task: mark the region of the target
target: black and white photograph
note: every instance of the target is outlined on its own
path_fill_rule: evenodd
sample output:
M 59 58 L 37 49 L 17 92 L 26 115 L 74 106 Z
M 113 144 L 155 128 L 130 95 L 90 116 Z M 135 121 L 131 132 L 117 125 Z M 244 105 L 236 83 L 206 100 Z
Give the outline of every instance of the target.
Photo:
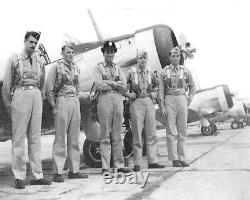
M 10 0 L 0 2 L 1 46 L 0 64 L 0 200 L 111 200 L 250 200 L 250 67 L 248 62 L 250 43 L 249 13 L 250 5 L 246 0 L 217 0 L 203 1 L 193 0 L 187 1 L 154 0 L 143 1 L 129 0 L 83 1 L 79 0 L 65 1 Z

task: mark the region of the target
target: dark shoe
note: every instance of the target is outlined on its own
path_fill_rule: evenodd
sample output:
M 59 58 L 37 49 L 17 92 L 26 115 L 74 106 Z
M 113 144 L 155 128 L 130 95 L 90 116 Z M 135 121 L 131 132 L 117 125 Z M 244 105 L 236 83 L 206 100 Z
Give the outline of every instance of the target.
M 109 170 L 107 169 L 102 169 L 102 175 L 106 177 L 109 177 L 110 175 Z
M 82 164 L 81 164 L 79 169 L 82 170 L 90 167 L 85 163 L 84 163 Z
M 140 166 L 136 165 L 135 165 L 133 169 L 133 171 L 137 172 L 140 171 Z
M 183 167 L 188 167 L 189 165 L 187 162 L 183 161 L 179 161 Z
M 15 188 L 18 189 L 25 189 L 25 185 L 24 181 L 19 179 L 15 179 Z
M 107 169 L 102 169 L 102 174 L 109 173 L 109 170 Z
M 124 173 L 128 173 L 132 172 L 132 170 L 128 168 L 118 168 L 117 170 L 118 174 L 119 172 Z
M 165 166 L 163 165 L 158 164 L 160 163 L 151 163 L 153 164 L 148 164 L 148 168 L 165 168 Z
M 30 181 L 30 185 L 51 185 L 51 181 L 47 180 L 44 178 L 41 179 L 31 180 Z
M 64 182 L 64 179 L 61 174 L 54 174 L 53 176 L 53 180 L 54 182 L 58 182 L 59 183 Z
M 178 160 L 174 160 L 172 161 L 173 167 L 183 167 L 180 161 Z
M 77 173 L 69 172 L 68 175 L 68 179 L 83 179 L 88 178 L 88 175 L 84 174 L 80 174 L 78 171 Z

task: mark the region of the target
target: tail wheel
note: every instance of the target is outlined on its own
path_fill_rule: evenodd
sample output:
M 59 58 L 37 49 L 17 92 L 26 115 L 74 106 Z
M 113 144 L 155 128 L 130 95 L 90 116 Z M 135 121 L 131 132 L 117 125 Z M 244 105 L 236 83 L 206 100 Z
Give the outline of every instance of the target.
M 207 126 L 202 126 L 201 128 L 201 132 L 204 136 L 208 136 L 213 134 L 213 131 L 211 125 Z
M 236 121 L 233 121 L 231 124 L 231 128 L 234 129 L 239 129 L 240 127 L 240 123 Z

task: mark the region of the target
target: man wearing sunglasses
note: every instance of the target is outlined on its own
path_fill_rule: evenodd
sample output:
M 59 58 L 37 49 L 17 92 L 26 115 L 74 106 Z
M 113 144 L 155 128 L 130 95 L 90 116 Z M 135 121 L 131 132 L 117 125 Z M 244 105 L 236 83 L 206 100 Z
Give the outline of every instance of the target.
M 190 165 L 186 161 L 185 147 L 185 143 L 187 134 L 187 121 L 188 107 L 196 91 L 195 83 L 189 70 L 185 67 L 179 64 L 181 56 L 181 52 L 179 47 L 176 47 L 171 50 L 170 54 L 170 58 L 171 64 L 163 69 L 159 78 L 159 106 L 162 114 L 166 116 L 168 127 L 166 127 L 167 144 L 169 161 L 170 159 L 174 167 L 186 167 Z M 188 95 L 185 94 L 188 93 Z

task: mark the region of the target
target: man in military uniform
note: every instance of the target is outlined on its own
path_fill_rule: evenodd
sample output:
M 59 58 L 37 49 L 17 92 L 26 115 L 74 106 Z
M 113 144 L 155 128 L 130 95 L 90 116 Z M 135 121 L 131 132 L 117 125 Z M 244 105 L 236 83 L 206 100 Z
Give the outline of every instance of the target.
M 42 109 L 45 86 L 44 88 L 44 80 L 45 74 L 44 65 L 41 60 L 39 54 L 34 50 L 40 37 L 40 33 L 31 31 L 26 33 L 24 40 L 24 50 L 19 53 L 12 55 L 7 64 L 5 77 L 3 83 L 3 98 L 6 105 L 12 118 L 12 169 L 15 179 L 15 188 L 20 189 L 24 189 L 25 185 L 24 181 L 26 177 L 25 148 L 25 137 L 27 133 L 28 145 L 28 154 L 30 162 L 32 175 L 33 175 L 35 179 L 30 181 L 30 185 L 50 185 L 51 182 L 43 178 L 41 159 L 41 131 Z
M 54 114 L 55 126 L 55 139 L 53 145 L 53 171 L 54 169 L 53 181 L 58 182 L 64 182 L 62 175 L 64 166 L 66 159 L 66 146 L 65 135 L 67 135 L 67 152 L 69 160 L 69 170 L 68 177 L 69 179 L 88 178 L 88 175 L 83 175 L 79 173 L 80 157 L 79 137 L 80 135 L 80 118 L 79 89 L 79 74 L 80 72 L 78 66 L 73 62 L 74 55 L 74 51 L 75 45 L 72 43 L 66 43 L 62 48 L 62 52 L 63 60 L 58 61 L 50 70 L 46 82 L 46 95 L 49 102 L 52 108 Z
M 158 88 L 158 83 L 157 78 L 155 74 L 150 72 L 146 67 L 148 59 L 148 53 L 144 50 L 139 50 L 137 56 L 137 68 L 132 68 L 131 72 L 128 74 L 128 78 L 127 82 L 129 86 L 129 92 L 125 93 L 124 96 L 129 97 L 130 100 L 132 100 L 130 111 L 133 139 L 134 165 L 134 171 L 140 171 L 140 168 L 142 160 L 142 134 L 143 126 L 145 130 L 147 155 L 148 168 L 165 168 L 157 162 L 157 142 L 156 131 L 155 108 L 153 102 L 157 96 Z
M 166 128 L 168 153 L 169 160 L 171 160 L 174 167 L 185 167 L 189 166 L 186 161 L 185 146 L 185 142 L 187 134 L 187 118 L 188 110 L 187 108 L 191 101 L 196 91 L 195 83 L 190 72 L 185 66 L 179 65 L 180 57 L 180 51 L 179 47 L 176 47 L 171 50 L 170 54 L 170 58 L 171 64 L 163 69 L 159 79 L 159 106 L 162 113 L 164 115 L 167 117 L 168 127 Z M 188 89 L 188 96 L 185 95 Z
M 114 56 L 117 51 L 117 49 L 114 42 L 110 41 L 106 41 L 101 49 L 104 57 L 104 62 L 98 63 L 94 70 L 95 86 L 97 91 L 100 93 L 97 108 L 97 112 L 101 130 L 100 141 L 101 154 L 102 164 L 102 173 L 108 172 L 110 167 L 111 149 L 112 145 L 113 165 L 114 168 L 118 168 L 118 172 L 127 173 L 131 171 L 127 168 L 124 168 L 124 162 L 122 150 L 122 143 L 121 136 L 123 116 L 123 103 L 122 96 L 120 92 L 126 90 L 126 81 L 123 73 L 120 67 L 113 62 Z

